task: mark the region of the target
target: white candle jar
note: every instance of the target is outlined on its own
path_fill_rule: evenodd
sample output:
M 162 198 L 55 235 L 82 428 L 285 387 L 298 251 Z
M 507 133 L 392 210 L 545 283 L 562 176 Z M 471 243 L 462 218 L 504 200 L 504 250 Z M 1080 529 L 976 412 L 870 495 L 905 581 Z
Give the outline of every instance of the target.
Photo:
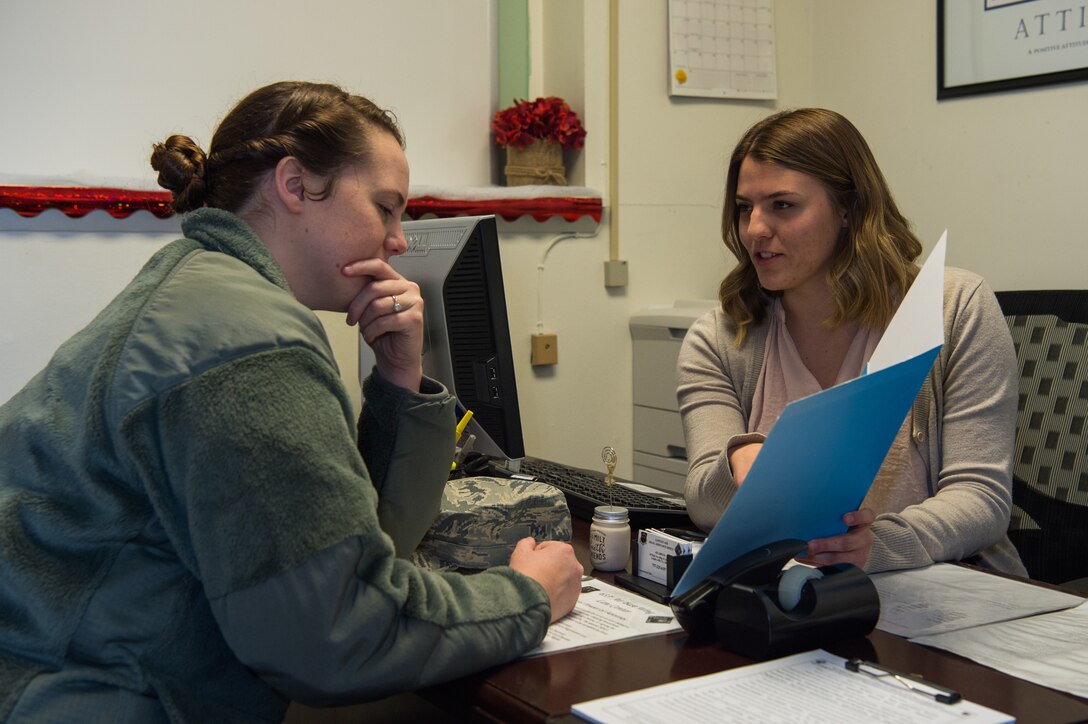
M 626 568 L 630 554 L 631 532 L 627 508 L 618 506 L 597 506 L 594 510 L 594 515 L 590 529 L 590 556 L 593 567 L 601 571 L 618 571 Z

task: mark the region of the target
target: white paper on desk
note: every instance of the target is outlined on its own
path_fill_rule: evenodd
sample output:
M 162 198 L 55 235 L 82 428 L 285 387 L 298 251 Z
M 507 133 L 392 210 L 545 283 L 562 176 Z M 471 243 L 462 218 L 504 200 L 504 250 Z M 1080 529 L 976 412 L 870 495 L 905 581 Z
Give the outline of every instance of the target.
M 844 659 L 820 650 L 801 654 L 578 704 L 572 707 L 572 713 L 584 719 L 603 724 L 675 724 L 679 722 L 694 724 L 730 721 L 775 722 L 826 722 L 868 724 L 875 722 L 924 722 L 928 724 L 967 722 L 973 724 L 1013 721 L 1009 716 L 967 701 L 945 705 L 899 685 L 847 670 Z
M 946 232 L 936 245 L 902 302 L 873 354 L 867 374 L 788 404 L 768 435 L 746 479 L 675 588 L 673 596 L 679 596 L 739 556 L 758 547 L 784 539 L 810 540 L 845 533 L 842 516 L 860 506 L 943 343 L 943 285 Z
M 1088 601 L 1067 610 L 946 633 L 914 638 L 910 641 L 947 650 L 1007 674 L 1082 697 L 1088 697 Z
M 660 489 L 634 483 L 620 481 L 616 481 L 615 484 L 626 488 L 633 491 L 648 495 L 661 498 L 666 501 L 680 505 L 684 505 L 684 500 L 682 496 L 679 496 Z
M 922 568 L 872 574 L 871 578 L 879 593 L 881 608 L 877 628 L 902 637 L 920 636 L 957 630 L 1064 609 L 1079 605 L 1084 599 L 1078 596 L 948 563 L 939 563 Z
M 551 625 L 542 643 L 524 656 L 528 657 L 632 638 L 682 631 L 670 608 L 629 591 L 596 579 L 590 579 L 583 582 L 581 593 L 573 612 Z

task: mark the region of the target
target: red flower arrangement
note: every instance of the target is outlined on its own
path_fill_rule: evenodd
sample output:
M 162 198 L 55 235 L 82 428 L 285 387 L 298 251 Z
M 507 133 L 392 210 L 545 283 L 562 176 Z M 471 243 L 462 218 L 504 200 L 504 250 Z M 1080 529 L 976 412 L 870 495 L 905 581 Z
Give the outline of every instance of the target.
M 492 125 L 496 142 L 499 146 L 521 148 L 528 146 L 535 140 L 555 141 L 563 147 L 578 149 L 583 147 L 586 133 L 577 115 L 564 100 L 555 96 L 538 98 L 532 101 L 516 100 L 514 105 L 496 113 Z

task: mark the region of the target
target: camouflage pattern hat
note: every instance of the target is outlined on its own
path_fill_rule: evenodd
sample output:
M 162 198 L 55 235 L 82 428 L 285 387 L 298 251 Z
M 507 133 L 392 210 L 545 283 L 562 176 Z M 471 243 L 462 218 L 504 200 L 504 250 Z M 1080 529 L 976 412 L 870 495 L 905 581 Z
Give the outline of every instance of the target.
M 548 540 L 569 541 L 572 535 L 570 514 L 564 495 L 556 488 L 546 483 L 480 476 L 451 480 L 445 487 L 439 515 L 411 558 L 416 565 L 432 570 L 481 569 L 508 564 L 512 552 L 519 539 L 529 536 L 539 541 Z

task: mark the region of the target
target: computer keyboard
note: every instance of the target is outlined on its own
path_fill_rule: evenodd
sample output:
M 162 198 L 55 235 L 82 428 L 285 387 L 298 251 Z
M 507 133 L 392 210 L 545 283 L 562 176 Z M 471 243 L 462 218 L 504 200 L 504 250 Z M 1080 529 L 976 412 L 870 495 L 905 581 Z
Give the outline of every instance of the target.
M 569 466 L 551 461 L 526 456 L 520 463 L 520 474 L 532 476 L 550 484 L 564 492 L 572 515 L 587 520 L 592 520 L 594 508 L 601 505 L 616 505 L 628 508 L 631 527 L 637 529 L 656 527 L 691 527 L 692 523 L 687 513 L 683 498 L 677 493 L 617 478 L 612 486 L 605 485 L 603 473 Z M 660 492 L 660 496 L 631 489 L 630 484 Z

